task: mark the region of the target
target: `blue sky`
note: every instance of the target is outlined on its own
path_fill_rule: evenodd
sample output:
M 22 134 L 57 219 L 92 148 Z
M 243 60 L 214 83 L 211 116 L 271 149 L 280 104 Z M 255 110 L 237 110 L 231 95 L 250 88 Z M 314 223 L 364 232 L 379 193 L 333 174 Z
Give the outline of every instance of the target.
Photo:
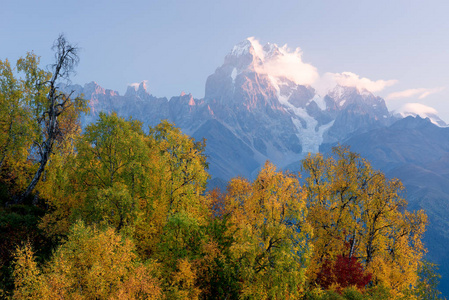
M 291 49 L 301 48 L 303 62 L 313 65 L 320 74 L 350 72 L 371 80 L 397 80 L 394 84 L 375 93 L 387 99 L 388 108 L 395 109 L 407 103 L 418 103 L 435 108 L 445 121 L 449 123 L 449 1 L 380 0 L 374 1 L 311 1 L 249 1 L 239 0 L 217 1 L 175 0 L 155 1 L 37 1 L 2 0 L 0 4 L 0 60 L 7 58 L 12 61 L 32 50 L 42 57 L 42 64 L 49 64 L 52 58 L 51 45 L 59 33 L 63 32 L 69 41 L 76 43 L 82 48 L 77 74 L 72 81 L 80 84 L 95 81 L 104 87 L 124 92 L 128 84 L 147 80 L 149 91 L 156 96 L 175 96 L 184 91 L 198 98 L 203 97 L 206 78 L 223 62 L 224 57 L 234 45 L 246 38 L 253 36 L 263 44 L 269 42 L 281 45 L 287 44 Z

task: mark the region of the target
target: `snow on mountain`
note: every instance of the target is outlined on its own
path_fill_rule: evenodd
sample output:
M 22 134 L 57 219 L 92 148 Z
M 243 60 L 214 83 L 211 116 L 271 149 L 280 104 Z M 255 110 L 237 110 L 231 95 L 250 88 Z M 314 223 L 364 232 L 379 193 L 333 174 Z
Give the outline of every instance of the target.
M 293 72 L 286 72 L 289 68 L 281 68 L 289 61 L 296 60 L 296 65 L 308 66 L 301 61 L 299 50 L 294 53 L 294 57 L 284 48 L 268 43 L 262 47 L 254 38 L 248 38 L 232 48 L 231 52 L 225 57 L 224 64 L 215 71 L 208 79 L 206 83 L 206 94 L 205 99 L 210 102 L 217 101 L 225 105 L 238 106 L 243 104 L 250 115 L 255 114 L 262 108 L 268 107 L 281 113 L 289 125 L 288 130 L 298 137 L 303 147 L 301 153 L 316 152 L 323 140 L 324 125 L 308 113 L 307 107 L 311 102 L 322 111 L 326 110 L 326 104 L 322 98 L 317 97 L 313 89 L 309 86 L 302 85 L 297 83 L 299 76 Z M 273 154 L 280 145 L 275 143 L 279 146 L 267 147 Z M 331 126 L 331 120 L 328 120 L 327 125 Z
M 247 39 L 234 46 L 230 54 L 234 56 L 239 56 L 244 55 L 250 53 L 250 49 L 252 46 L 251 41 Z
M 269 107 L 282 113 L 283 117 L 288 118 L 290 126 L 288 130 L 296 135 L 300 141 L 302 149 L 300 155 L 304 155 L 309 152 L 318 152 L 320 145 L 347 137 L 351 133 L 357 131 L 363 132 L 370 128 L 388 125 L 391 121 L 391 116 L 386 107 L 384 100 L 375 96 L 360 83 L 377 88 L 383 82 L 372 82 L 365 78 L 359 78 L 354 74 L 347 72 L 342 73 L 339 80 L 343 85 L 336 84 L 322 96 L 318 94 L 312 85 L 318 78 L 318 73 L 312 65 L 303 62 L 300 49 L 291 52 L 286 46 L 280 47 L 275 44 L 268 43 L 263 46 L 253 38 L 248 38 L 232 48 L 231 52 L 226 56 L 223 64 L 207 79 L 205 101 L 218 101 L 223 105 L 237 107 L 241 105 L 252 114 L 260 113 L 261 108 Z M 350 86 L 355 82 L 358 86 Z

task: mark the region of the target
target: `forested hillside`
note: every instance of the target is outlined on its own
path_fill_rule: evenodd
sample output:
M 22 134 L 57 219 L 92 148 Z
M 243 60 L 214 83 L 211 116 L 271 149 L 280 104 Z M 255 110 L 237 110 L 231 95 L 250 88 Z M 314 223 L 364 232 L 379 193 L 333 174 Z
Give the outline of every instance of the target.
M 14 70 L 7 60 L 0 62 L 0 192 L 0 235 L 1 297 L 15 299 L 424 299 L 438 296 L 436 267 L 422 259 L 425 251 L 422 241 L 427 219 L 423 211 L 408 212 L 401 183 L 372 168 L 369 162 L 344 147 L 335 147 L 331 156 L 310 155 L 302 161 L 301 173 L 281 172 L 268 161 L 253 181 L 242 178 L 231 178 L 225 191 L 215 190 L 206 193 L 206 184 L 209 178 L 205 153 L 206 142 L 194 140 L 166 121 L 144 131 L 140 121 L 103 113 L 81 133 L 79 115 L 87 109 L 82 97 L 75 98 L 58 90 L 58 81 L 69 77 L 77 61 L 76 50 L 61 37 L 55 43 L 56 59 L 52 74 L 39 68 L 39 60 L 33 53 L 19 60 Z

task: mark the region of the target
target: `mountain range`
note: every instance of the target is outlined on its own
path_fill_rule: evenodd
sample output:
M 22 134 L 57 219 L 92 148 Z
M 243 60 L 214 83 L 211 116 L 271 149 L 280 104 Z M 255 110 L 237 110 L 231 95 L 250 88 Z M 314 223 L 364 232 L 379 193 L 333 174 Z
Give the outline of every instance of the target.
M 375 168 L 380 169 L 390 177 L 399 178 L 405 184 L 410 210 L 424 209 L 430 218 L 425 240 L 428 250 L 428 259 L 439 264 L 442 277 L 441 289 L 445 295 L 449 295 L 449 256 L 446 252 L 449 242 L 449 130 L 437 115 L 427 115 L 423 118 L 413 113 L 394 114 L 388 110 L 384 100 L 365 89 L 337 84 L 322 92 L 277 70 L 273 71 L 270 66 L 284 58 L 286 52 L 275 44 L 255 45 L 250 38 L 236 45 L 224 59 L 223 65 L 207 78 L 204 98 L 196 99 L 190 94 L 182 93 L 169 99 L 154 97 L 148 90 L 146 82 L 129 86 L 124 96 L 113 90 L 103 88 L 94 82 L 83 85 L 73 85 L 63 87 L 89 99 L 91 113 L 82 117 L 83 126 L 95 121 L 100 111 L 107 112 L 114 111 L 125 118 L 130 116 L 143 122 L 145 127 L 157 125 L 162 119 L 167 119 L 197 140 L 205 138 L 210 173 L 212 177 L 211 186 L 222 185 L 232 177 L 240 176 L 253 179 L 266 160 L 270 160 L 280 168 L 295 171 L 300 170 L 300 162 L 308 153 L 329 152 L 332 146 L 344 143 L 369 160 Z

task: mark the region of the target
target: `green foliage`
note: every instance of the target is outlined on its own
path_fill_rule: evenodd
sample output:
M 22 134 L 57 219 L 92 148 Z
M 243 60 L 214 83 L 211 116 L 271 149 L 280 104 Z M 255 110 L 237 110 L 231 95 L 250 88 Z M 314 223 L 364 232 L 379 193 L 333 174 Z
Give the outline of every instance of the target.
M 194 139 L 183 134 L 170 123 L 164 121 L 154 128 L 150 128 L 148 140 L 150 171 L 148 178 L 149 184 L 146 189 L 148 196 L 140 202 L 140 211 L 134 227 L 134 235 L 138 248 L 142 255 L 150 255 L 155 252 L 165 249 L 178 248 L 182 245 L 192 244 L 189 240 L 198 238 L 183 235 L 192 232 L 196 236 L 201 232 L 200 227 L 204 226 L 206 222 L 207 208 L 204 203 L 203 196 L 207 180 L 209 176 L 206 170 L 207 166 L 204 151 L 204 143 L 194 141 Z
M 79 198 L 84 200 L 77 214 L 81 215 L 83 219 L 90 222 L 103 223 L 120 229 L 133 221 L 134 208 L 137 207 L 139 199 L 145 198 L 148 181 L 148 148 L 145 142 L 145 136 L 141 128 L 141 123 L 133 120 L 126 121 L 115 114 L 109 115 L 101 113 L 98 121 L 86 128 L 86 132 L 77 144 L 78 154 L 76 158 L 76 181 L 80 183 L 75 188 Z
M 13 69 L 8 60 L 0 61 L 0 171 L 1 179 L 3 184 L 8 187 L 8 195 L 10 199 L 22 191 L 30 179 L 28 174 L 34 170 L 32 162 L 29 159 L 29 150 L 33 145 L 33 141 L 37 139 L 38 127 L 35 121 L 37 117 L 37 111 L 40 107 L 39 103 L 45 99 L 45 95 L 48 91 L 47 87 L 41 83 L 49 80 L 51 74 L 38 68 L 39 58 L 32 53 L 28 53 L 25 58 L 20 58 L 17 62 L 17 68 Z M 16 78 L 15 73 L 19 73 L 23 77 L 17 76 Z
M 0 208 L 0 289 L 3 289 L 5 293 L 13 289 L 12 264 L 15 251 L 17 245 L 21 245 L 25 242 L 37 249 L 36 258 L 40 263 L 50 256 L 53 245 L 45 236 L 38 226 L 40 219 L 45 212 L 42 208 L 30 205 L 12 205 L 5 208 Z
M 76 150 L 69 149 L 65 158 L 56 162 L 47 176 L 50 184 L 41 192 L 54 210 L 44 218 L 43 227 L 51 235 L 64 235 L 72 223 L 80 218 L 89 223 L 94 223 L 113 227 L 120 230 L 133 222 L 141 200 L 147 198 L 149 177 L 149 163 L 148 149 L 143 131 L 139 122 L 131 120 L 126 121 L 115 114 L 108 115 L 101 113 L 98 121 L 86 128 L 86 133 L 75 142 Z

